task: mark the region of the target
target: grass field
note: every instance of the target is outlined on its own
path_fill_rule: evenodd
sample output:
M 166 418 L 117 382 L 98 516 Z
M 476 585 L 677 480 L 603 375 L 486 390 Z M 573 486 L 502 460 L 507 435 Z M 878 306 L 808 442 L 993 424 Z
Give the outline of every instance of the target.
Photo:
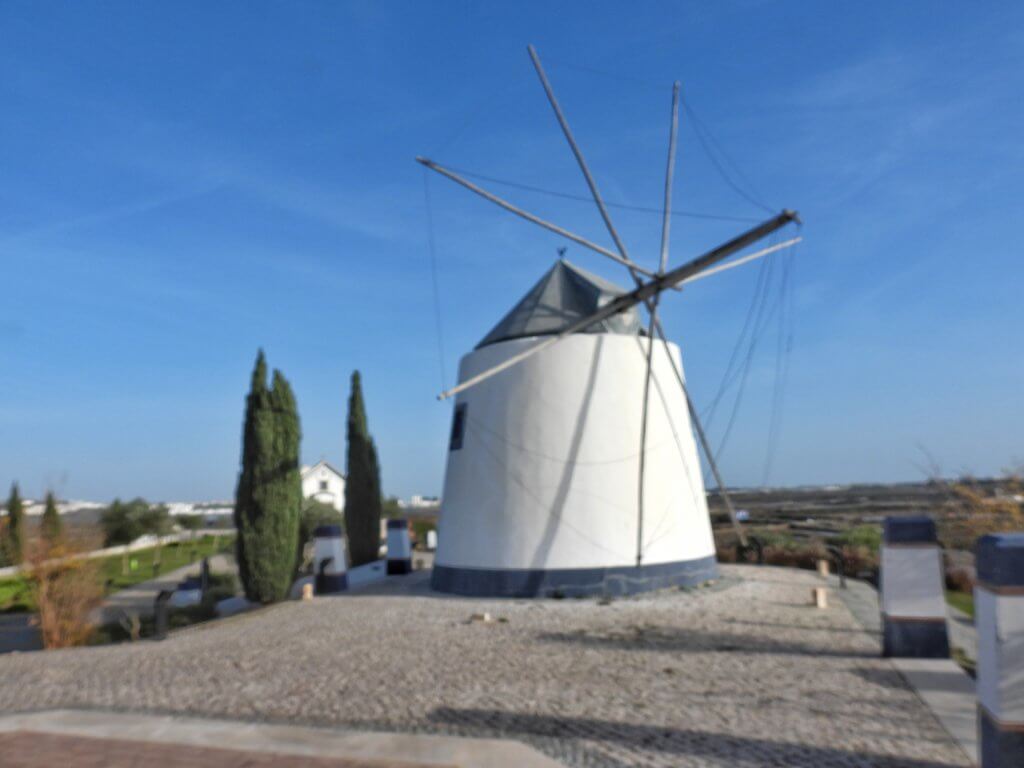
M 964 592 L 954 591 L 947 591 L 946 596 L 947 602 L 954 607 L 973 617 L 974 617 L 974 604 L 973 595 Z
M 116 555 L 97 560 L 107 595 L 190 564 L 217 553 L 234 551 L 234 536 L 198 536 L 194 541 L 183 541 L 135 551 L 124 556 Z M 34 608 L 30 586 L 23 575 L 0 580 L 0 612 L 32 612 Z

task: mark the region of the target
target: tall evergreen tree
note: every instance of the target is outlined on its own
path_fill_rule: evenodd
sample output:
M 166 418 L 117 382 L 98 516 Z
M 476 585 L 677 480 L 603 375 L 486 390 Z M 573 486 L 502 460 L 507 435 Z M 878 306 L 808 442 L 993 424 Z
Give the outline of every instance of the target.
M 24 508 L 17 483 L 13 483 L 7 503 L 7 519 L 3 544 L 4 552 L 7 562 L 14 564 L 22 563 L 24 552 Z
M 59 514 L 55 498 L 53 492 L 47 492 L 45 499 L 45 506 L 41 521 L 41 533 L 45 540 L 50 543 L 54 543 L 60 538 L 62 531 L 62 521 Z
M 247 598 L 255 602 L 270 603 L 284 599 L 288 593 L 295 567 L 296 551 L 302 497 L 299 467 L 300 423 L 295 399 L 289 384 L 280 371 L 274 370 L 271 388 L 266 387 L 267 369 L 264 354 L 260 349 L 253 373 L 244 421 L 241 467 L 237 490 L 234 516 L 237 529 L 236 548 L 240 576 Z
M 354 371 L 351 378 L 351 391 L 348 406 L 347 435 L 347 475 L 345 489 L 345 519 L 351 565 L 356 566 L 377 560 L 379 556 L 382 502 L 378 460 L 375 445 L 369 432 L 361 388 L 360 372 Z

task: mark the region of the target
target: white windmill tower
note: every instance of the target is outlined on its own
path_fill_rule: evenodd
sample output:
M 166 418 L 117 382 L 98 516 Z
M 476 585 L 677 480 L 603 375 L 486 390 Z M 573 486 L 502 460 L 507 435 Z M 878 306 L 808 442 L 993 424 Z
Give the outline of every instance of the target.
M 799 219 L 787 210 L 680 267 L 667 270 L 672 186 L 678 122 L 679 83 L 674 85 L 659 268 L 655 273 L 635 264 L 617 232 L 532 45 L 528 53 L 618 252 L 613 252 L 510 204 L 425 157 L 416 160 L 511 212 L 626 266 L 635 287 L 627 291 L 560 260 L 460 363 L 459 384 L 438 397 L 456 396 L 432 586 L 441 591 L 480 596 L 623 594 L 704 581 L 717 575 L 714 545 L 694 436 L 695 430 L 742 543 L 746 544 L 686 388 L 678 347 L 666 339 L 656 312 L 662 292 L 795 244 L 799 237 L 722 264 L 717 264 L 786 225 Z M 638 309 L 643 303 L 649 315 L 643 328 Z

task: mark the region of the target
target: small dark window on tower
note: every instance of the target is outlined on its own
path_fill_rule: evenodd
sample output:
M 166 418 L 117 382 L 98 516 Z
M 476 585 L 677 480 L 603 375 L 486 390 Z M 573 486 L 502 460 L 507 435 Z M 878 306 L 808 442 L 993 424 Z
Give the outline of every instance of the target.
M 449 447 L 450 451 L 459 450 L 462 446 L 465 427 L 466 412 L 467 404 L 463 403 L 456 406 L 454 414 Z
M 328 481 L 324 480 L 320 480 L 320 490 L 323 491 L 327 491 L 328 489 Z

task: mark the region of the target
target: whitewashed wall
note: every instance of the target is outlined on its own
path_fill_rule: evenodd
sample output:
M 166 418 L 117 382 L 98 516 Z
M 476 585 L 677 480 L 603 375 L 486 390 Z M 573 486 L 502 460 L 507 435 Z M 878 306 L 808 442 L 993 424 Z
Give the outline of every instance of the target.
M 636 563 L 638 471 L 641 412 L 647 340 L 627 335 L 576 334 L 457 396 L 456 406 L 467 405 L 463 447 L 449 453 L 441 510 L 437 563 L 446 566 L 519 569 L 586 568 L 632 565 Z M 662 344 L 655 346 L 647 443 L 643 561 L 644 565 L 694 560 L 715 554 L 700 468 L 686 403 Z M 497 343 L 472 352 L 459 364 L 462 381 L 539 342 L 534 338 Z M 671 345 L 673 358 L 681 365 L 678 347 Z

